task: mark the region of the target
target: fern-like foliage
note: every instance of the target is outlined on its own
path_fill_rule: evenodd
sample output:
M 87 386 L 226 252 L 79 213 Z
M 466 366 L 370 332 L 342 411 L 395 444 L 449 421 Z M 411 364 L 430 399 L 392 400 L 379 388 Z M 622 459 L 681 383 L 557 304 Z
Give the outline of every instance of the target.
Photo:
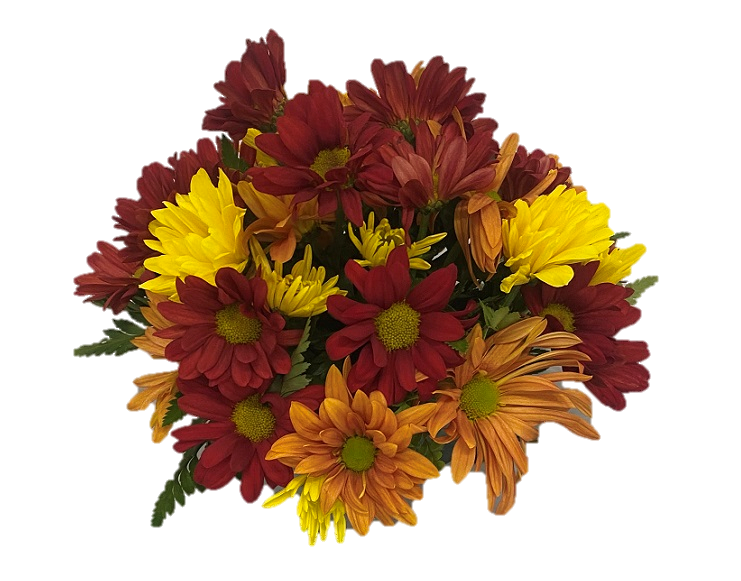
M 198 461 L 197 454 L 203 444 L 189 449 L 184 453 L 178 468 L 174 475 L 173 479 L 167 481 L 164 489 L 155 503 L 151 521 L 152 527 L 160 527 L 168 515 L 172 515 L 177 503 L 184 507 L 186 495 L 192 495 L 196 491 L 203 492 L 205 488 L 193 480 L 193 473 Z
M 109 329 L 102 331 L 107 337 L 96 343 L 81 346 L 74 350 L 74 356 L 80 356 L 121 355 L 129 351 L 138 349 L 130 340 L 144 334 L 145 329 L 131 321 L 124 319 L 114 319 L 113 322 L 117 329 Z

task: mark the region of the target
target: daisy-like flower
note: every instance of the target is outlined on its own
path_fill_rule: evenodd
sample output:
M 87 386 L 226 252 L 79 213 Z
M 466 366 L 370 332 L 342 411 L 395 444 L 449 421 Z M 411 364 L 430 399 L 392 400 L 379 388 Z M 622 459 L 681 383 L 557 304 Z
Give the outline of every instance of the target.
M 461 356 L 446 343 L 463 338 L 465 331 L 457 313 L 443 311 L 447 306 L 457 280 L 457 268 L 453 264 L 435 271 L 411 289 L 408 254 L 404 246 L 391 251 L 385 266 L 378 266 L 367 271 L 354 261 L 348 261 L 344 273 L 368 304 L 363 304 L 342 296 L 329 297 L 327 304 L 329 314 L 344 324 L 344 328 L 331 335 L 326 343 L 326 352 L 332 360 L 340 360 L 360 350 L 357 360 L 350 373 L 348 383 L 353 392 L 359 389 L 369 392 L 378 388 L 391 404 L 402 401 L 407 393 L 418 388 L 417 371 L 434 380 L 443 379 L 449 367 L 460 363 Z
M 247 48 L 240 61 L 230 62 L 226 67 L 225 80 L 213 85 L 222 95 L 221 99 L 222 105 L 207 112 L 203 122 L 203 129 L 227 132 L 234 140 L 242 140 L 249 128 L 256 128 L 262 131 L 274 130 L 276 117 L 280 115 L 286 96 L 284 86 L 286 79 L 283 38 L 270 29 L 266 41 L 262 39 L 258 42 L 246 40 Z
M 425 431 L 424 426 L 434 409 L 431 404 L 413 406 L 394 415 L 380 391 L 374 391 L 367 395 L 360 390 L 351 397 L 342 373 L 333 365 L 327 374 L 324 399 L 320 405 L 318 414 L 299 402 L 291 404 L 290 417 L 295 433 L 283 437 L 274 443 L 265 458 L 279 460 L 292 468 L 296 475 L 305 475 L 312 478 L 326 477 L 319 491 L 319 507 L 325 515 L 330 513 L 336 501 L 343 502 L 350 524 L 361 535 L 367 534 L 371 522 L 376 518 L 387 526 L 399 521 L 409 525 L 416 525 L 416 516 L 407 501 L 422 499 L 421 484 L 427 479 L 439 476 L 439 472 L 429 460 L 409 447 L 413 435 Z
M 348 234 L 353 244 L 363 256 L 363 260 L 356 260 L 360 266 L 367 267 L 382 266 L 386 264 L 390 252 L 401 246 L 405 246 L 409 257 L 410 269 L 429 270 L 432 266 L 421 257 L 429 251 L 432 245 L 442 240 L 446 236 L 444 232 L 425 237 L 421 240 L 407 245 L 406 234 L 404 228 L 392 228 L 388 220 L 384 218 L 375 226 L 375 214 L 371 211 L 367 220 L 359 229 L 359 239 L 352 227 L 348 223 Z
M 266 303 L 267 285 L 261 278 L 248 279 L 231 268 L 223 268 L 216 274 L 215 287 L 196 277 L 189 276 L 183 281 L 177 281 L 181 303 L 169 302 L 159 304 L 160 313 L 176 324 L 155 334 L 160 337 L 173 340 L 165 349 L 167 360 L 180 361 L 179 372 L 182 379 L 194 379 L 202 374 L 227 397 L 238 398 L 264 390 L 275 375 L 289 373 L 292 363 L 285 347 L 298 344 L 303 330 L 285 331 L 285 319 L 278 313 L 271 312 Z
M 273 260 L 287 262 L 293 257 L 297 244 L 305 235 L 326 222 L 333 220 L 333 216 L 319 217 L 316 197 L 303 203 L 294 204 L 294 196 L 289 195 L 281 196 L 268 195 L 257 191 L 249 181 L 239 181 L 237 190 L 248 208 L 257 218 L 246 227 L 245 238 L 249 240 L 254 236 L 262 242 L 269 242 L 268 252 Z
M 174 446 L 176 451 L 183 452 L 195 446 L 208 442 L 200 457 L 193 475 L 196 482 L 209 489 L 220 489 L 239 474 L 241 479 L 240 490 L 245 502 L 254 502 L 259 496 L 266 481 L 271 488 L 288 485 L 293 476 L 292 470 L 274 459 L 267 459 L 266 455 L 273 443 L 281 437 L 294 431 L 288 413 L 292 402 L 300 402 L 309 410 L 316 410 L 322 397 L 322 386 L 310 386 L 285 397 L 273 393 L 252 395 L 245 398 L 229 398 L 208 386 L 204 379 L 177 382 L 182 394 L 177 403 L 183 411 L 209 422 L 187 426 L 176 430 L 171 434 L 179 440 Z
M 461 482 L 471 470 L 485 467 L 489 510 L 503 515 L 514 505 L 516 484 L 528 468 L 525 443 L 537 440 L 539 424 L 548 421 L 559 423 L 577 435 L 593 439 L 600 437 L 593 427 L 573 410 L 585 416 L 591 416 L 591 404 L 588 397 L 578 391 L 556 387 L 555 381 L 582 381 L 588 377 L 576 372 L 538 373 L 555 366 L 575 367 L 587 359 L 582 352 L 568 349 L 579 342 L 579 338 L 564 332 L 542 334 L 546 328 L 546 321 L 539 317 L 532 317 L 514 324 L 484 340 L 480 326 L 474 326 L 468 337 L 469 346 L 464 363 L 453 370 L 437 392 L 436 410 L 428 425 L 429 433 L 440 443 L 454 442 L 451 461 L 451 473 L 455 482 Z M 538 355 L 531 355 L 532 348 L 552 349 Z M 444 429 L 444 435 L 437 435 Z
M 139 286 L 152 273 L 145 273 L 143 269 L 132 263 L 124 262 L 121 250 L 106 242 L 100 240 L 97 245 L 98 251 L 88 257 L 87 262 L 94 272 L 79 275 L 73 280 L 77 287 L 74 295 L 89 297 L 84 301 L 104 301 L 103 308 L 110 308 L 115 314 L 124 310 L 133 296 L 138 292 Z
M 234 204 L 231 182 L 220 169 L 218 187 L 214 186 L 205 170 L 199 170 L 192 180 L 189 195 L 175 195 L 175 203 L 165 202 L 165 208 L 152 211 L 153 220 L 149 223 L 149 229 L 155 240 L 145 240 L 146 244 L 160 255 L 145 260 L 144 267 L 160 275 L 144 283 L 140 287 L 177 300 L 176 280 L 181 280 L 190 275 L 198 277 L 213 285 L 218 269 L 228 267 L 241 272 L 247 264 L 247 252 L 242 221 L 245 211 Z
M 220 155 L 213 141 L 208 139 L 200 139 L 195 150 L 183 151 L 169 158 L 167 167 L 159 163 L 153 163 L 143 168 L 141 177 L 137 180 L 138 199 L 118 198 L 116 208 L 115 227 L 124 230 L 127 234 L 117 237 L 125 245 L 120 254 L 125 262 L 133 262 L 140 266 L 145 259 L 157 255 L 156 251 L 147 246 L 145 240 L 153 238 L 148 228 L 152 218 L 151 211 L 162 208 L 164 202 L 174 203 L 176 194 L 187 194 L 190 190 L 191 180 L 199 169 L 204 169 L 215 184 L 219 174 L 219 168 L 223 166 Z
M 573 348 L 588 354 L 590 360 L 584 363 L 585 372 L 593 377 L 584 384 L 602 403 L 616 410 L 622 409 L 626 406 L 625 393 L 642 391 L 648 388 L 649 372 L 640 362 L 649 356 L 647 344 L 642 341 L 618 340 L 614 338 L 619 331 L 637 322 L 640 317 L 640 310 L 630 305 L 626 299 L 631 296 L 633 290 L 610 282 L 594 284 L 594 276 L 599 267 L 598 262 L 574 266 L 575 276 L 569 284 L 558 289 L 545 284 L 524 287 L 522 291 L 526 304 L 532 314 L 547 318 L 549 331 L 567 331 L 575 334 L 582 342 Z
M 431 121 L 443 125 L 454 120 L 454 110 L 463 123 L 469 124 L 482 109 L 485 95 L 481 93 L 468 94 L 475 79 L 465 79 L 466 68 L 456 68 L 451 71 L 449 65 L 439 56 L 434 58 L 422 69 L 416 68 L 411 74 L 407 72 L 405 64 L 398 61 L 385 64 L 379 59 L 373 61 L 371 68 L 377 89 L 377 93 L 356 81 L 348 81 L 347 86 L 348 97 L 352 103 L 348 108 L 348 115 L 352 118 L 369 113 L 371 120 L 395 127 L 408 137 L 417 123 Z
M 324 267 L 312 267 L 312 247 L 307 244 L 304 250 L 304 257 L 293 266 L 291 273 L 283 276 L 283 262 L 275 261 L 275 268 L 272 269 L 264 253 L 258 243 L 251 241 L 251 246 L 255 261 L 260 271 L 260 275 L 266 282 L 268 287 L 266 301 L 270 308 L 288 317 L 308 317 L 320 314 L 326 311 L 327 297 L 335 295 L 346 295 L 348 292 L 336 286 L 340 276 L 335 276 L 325 281 L 326 271 Z
M 569 188 L 571 171 L 570 167 L 562 167 L 557 156 L 545 154 L 542 150 L 537 149 L 529 153 L 521 144 L 516 150 L 512 161 L 505 174 L 501 176 L 500 186 L 496 190 L 500 198 L 505 201 L 512 202 L 518 199 L 523 199 L 531 203 L 539 195 L 548 194 L 561 184 Z
M 505 266 L 511 269 L 513 274 L 503 279 L 500 287 L 503 292 L 509 293 L 513 286 L 521 285 L 535 278 L 555 287 L 565 286 L 574 277 L 571 265 L 595 260 L 612 245 L 611 237 L 614 232 L 608 227 L 609 209 L 603 204 L 591 204 L 587 199 L 586 191 L 579 192 L 560 186 L 547 196 L 538 196 L 530 206 L 523 200 L 518 200 L 514 203 L 518 215 L 503 222 L 502 228 L 503 242 L 503 253 L 506 258 Z
M 594 285 L 605 283 L 617 284 L 621 281 L 626 279 L 630 275 L 632 267 L 641 257 L 646 252 L 646 247 L 641 244 L 637 244 L 625 249 L 620 249 L 614 246 L 599 256 L 599 265 L 589 284 Z
M 145 409 L 154 402 L 155 408 L 150 421 L 150 426 L 152 430 L 152 438 L 155 443 L 161 442 L 170 431 L 171 426 L 163 426 L 163 421 L 172 400 L 176 396 L 177 390 L 176 384 L 178 373 L 177 370 L 144 375 L 134 380 L 134 384 L 139 388 L 139 392 L 130 400 L 127 406 L 130 411 L 140 411 Z M 165 358 L 165 350 L 170 340 L 154 336 L 157 331 L 170 327 L 173 323 L 162 316 L 158 309 L 158 305 L 167 301 L 166 297 L 147 292 L 147 296 L 150 306 L 141 308 L 141 313 L 151 325 L 146 328 L 144 335 L 131 339 L 132 343 L 156 359 Z
M 335 536 L 338 543 L 342 543 L 345 537 L 346 527 L 346 512 L 344 504 L 340 499 L 336 500 L 327 514 L 321 509 L 320 495 L 326 476 L 316 477 L 309 477 L 304 474 L 293 478 L 285 488 L 267 499 L 263 505 L 266 508 L 272 508 L 281 504 L 299 492 L 299 498 L 297 510 L 300 521 L 301 531 L 308 533 L 310 545 L 315 545 L 318 535 L 322 541 L 326 540 L 330 523 L 334 521 Z
M 343 115 L 343 108 L 336 90 L 317 81 L 311 81 L 308 94 L 298 94 L 286 104 L 284 115 L 277 120 L 278 134 L 267 133 L 256 136 L 255 142 L 258 148 L 283 165 L 275 167 L 254 167 L 247 172 L 253 179 L 253 186 L 261 192 L 273 195 L 295 194 L 293 202 L 300 203 L 317 197 L 319 215 L 323 217 L 336 211 L 339 202 L 348 218 L 356 225 L 362 224 L 362 201 L 372 205 L 380 205 L 394 202 L 393 174 L 380 159 L 374 164 L 369 156 L 373 149 L 373 141 L 383 129 L 379 126 L 367 123 L 365 118 L 348 123 Z

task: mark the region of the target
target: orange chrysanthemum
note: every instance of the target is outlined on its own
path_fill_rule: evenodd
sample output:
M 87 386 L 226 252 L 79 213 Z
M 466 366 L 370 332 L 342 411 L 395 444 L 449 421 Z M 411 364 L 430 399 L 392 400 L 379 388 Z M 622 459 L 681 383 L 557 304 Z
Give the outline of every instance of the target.
M 488 508 L 498 514 L 505 514 L 514 504 L 516 483 L 529 469 L 524 444 L 538 438 L 538 425 L 547 421 L 557 422 L 577 435 L 598 440 L 599 435 L 584 417 L 591 417 L 591 402 L 587 396 L 575 390 L 558 388 L 554 381 L 585 381 L 590 377 L 576 372 L 541 372 L 552 367 L 579 367 L 588 357 L 576 350 L 568 349 L 581 341 L 574 335 L 566 332 L 543 333 L 548 322 L 540 317 L 532 317 L 514 324 L 484 340 L 480 326 L 474 327 L 468 337 L 469 348 L 464 363 L 452 371 L 443 389 L 437 391 L 436 411 L 428 425 L 429 432 L 438 443 L 455 442 L 452 452 L 451 469 L 454 482 L 461 482 L 474 466 L 477 471 L 484 465 L 486 473 Z M 551 350 L 536 355 L 530 354 L 534 348 Z M 437 436 L 444 427 L 446 434 Z
M 296 433 L 286 435 L 274 443 L 266 458 L 277 459 L 294 469 L 295 474 L 313 477 L 326 476 L 320 491 L 321 510 L 328 514 L 337 499 L 344 503 L 351 525 L 362 535 L 367 534 L 371 522 L 376 518 L 385 525 L 393 525 L 395 520 L 414 526 L 417 519 L 407 500 L 422 499 L 422 484 L 426 479 L 439 476 L 439 472 L 429 460 L 409 447 L 412 435 L 426 431 L 425 426 L 435 409 L 434 404 L 424 404 L 408 408 L 396 414 L 389 408 L 383 395 L 378 390 L 368 394 L 359 390 L 352 396 L 348 390 L 345 377 L 349 371 L 347 363 L 344 375 L 333 365 L 328 372 L 325 385 L 325 398 L 320 406 L 318 415 L 302 404 L 295 402 L 291 405 L 290 417 Z

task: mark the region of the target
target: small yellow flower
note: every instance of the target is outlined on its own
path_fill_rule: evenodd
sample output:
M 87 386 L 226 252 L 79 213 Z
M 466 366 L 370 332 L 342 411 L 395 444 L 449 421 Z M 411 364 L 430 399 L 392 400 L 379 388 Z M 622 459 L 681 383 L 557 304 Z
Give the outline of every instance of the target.
M 593 204 L 588 201 L 586 191 L 578 192 L 573 188 L 568 189 L 564 186 L 559 186 L 550 194 L 537 197 L 530 206 L 524 200 L 516 200 L 515 205 L 517 216 L 502 222 L 503 255 L 507 258 L 505 264 L 513 273 L 502 281 L 500 287 L 503 292 L 510 292 L 513 286 L 525 284 L 534 277 L 553 287 L 561 287 L 567 285 L 574 275 L 570 264 L 585 263 L 595 260 L 613 244 L 610 238 L 614 233 L 608 226 L 609 210 L 605 204 Z
M 293 496 L 301 489 L 297 510 L 300 521 L 301 530 L 308 533 L 310 545 L 314 546 L 318 535 L 323 542 L 326 540 L 330 522 L 334 521 L 335 536 L 338 543 L 342 543 L 345 537 L 346 527 L 345 507 L 341 500 L 336 500 L 328 513 L 322 512 L 319 495 L 326 476 L 312 477 L 305 475 L 300 475 L 293 478 L 286 488 L 278 492 L 265 501 L 262 507 L 269 508 L 277 506 Z
M 335 276 L 325 281 L 326 273 L 325 268 L 321 266 L 317 268 L 312 266 L 312 250 L 310 245 L 306 245 L 303 259 L 297 262 L 293 267 L 290 274 L 283 276 L 283 263 L 275 260 L 275 269 L 272 268 L 259 243 L 251 238 L 250 245 L 256 264 L 260 268 L 261 276 L 266 282 L 268 287 L 267 302 L 270 308 L 286 316 L 293 317 L 309 317 L 325 312 L 327 298 L 332 295 L 346 295 L 347 291 L 337 287 L 339 277 Z
M 362 267 L 372 267 L 385 265 L 391 251 L 399 246 L 404 246 L 406 242 L 405 230 L 401 228 L 392 229 L 386 217 L 382 219 L 376 228 L 375 223 L 375 215 L 371 212 L 366 223 L 359 228 L 360 240 L 356 235 L 350 223 L 348 223 L 348 233 L 351 240 L 363 257 L 363 260 L 356 260 Z M 445 232 L 429 236 L 407 247 L 411 269 L 426 270 L 430 269 L 431 265 L 420 257 L 429 251 L 431 246 L 440 241 L 446 236 Z
M 231 267 L 242 273 L 247 263 L 247 256 L 242 225 L 245 210 L 236 206 L 234 202 L 231 182 L 220 169 L 218 187 L 214 186 L 205 169 L 200 169 L 192 179 L 190 193 L 186 195 L 177 194 L 175 203 L 164 202 L 165 207 L 152 211 L 153 220 L 149 223 L 149 230 L 156 240 L 145 240 L 146 245 L 161 255 L 145 259 L 144 267 L 160 275 L 140 285 L 144 289 L 168 296 L 173 300 L 178 300 L 175 281 L 192 274 L 215 286 L 215 274 L 220 268 Z
M 641 244 L 637 244 L 625 249 L 614 248 L 603 252 L 599 257 L 600 264 L 589 285 L 592 286 L 602 283 L 608 282 L 614 284 L 618 284 L 621 280 L 625 280 L 630 275 L 632 267 L 646 251 L 646 247 Z

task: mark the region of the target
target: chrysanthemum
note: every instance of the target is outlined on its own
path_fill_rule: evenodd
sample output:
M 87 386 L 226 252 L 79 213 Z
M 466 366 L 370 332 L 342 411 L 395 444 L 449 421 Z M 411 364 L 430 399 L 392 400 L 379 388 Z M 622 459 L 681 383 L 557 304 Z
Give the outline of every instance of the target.
M 646 247 L 641 244 L 636 244 L 628 248 L 624 249 L 613 247 L 599 255 L 599 265 L 589 284 L 594 285 L 608 282 L 613 284 L 617 284 L 625 279 L 630 275 L 632 267 L 646 251 Z
M 379 59 L 373 61 L 371 68 L 377 89 L 377 93 L 355 81 L 348 81 L 347 86 L 348 96 L 352 103 L 348 108 L 348 115 L 353 118 L 370 112 L 370 120 L 394 127 L 408 135 L 413 127 L 419 122 L 433 121 L 442 125 L 453 121 L 454 110 L 463 123 L 469 124 L 476 115 L 481 112 L 485 96 L 481 93 L 467 94 L 475 79 L 465 79 L 466 68 L 456 68 L 451 71 L 449 66 L 440 56 L 433 58 L 420 72 L 417 68 L 411 74 L 407 72 L 405 64 L 398 61 L 385 64 Z
M 503 253 L 507 260 L 504 265 L 514 272 L 501 282 L 502 292 L 510 292 L 513 286 L 524 284 L 534 278 L 556 287 L 564 286 L 573 278 L 573 271 L 570 265 L 596 260 L 600 254 L 611 246 L 612 230 L 608 227 L 609 209 L 603 204 L 591 204 L 587 199 L 587 193 L 559 186 L 550 194 L 537 197 L 530 207 L 523 199 L 515 202 L 516 216 L 504 221 L 502 226 L 503 244 Z
M 283 263 L 276 260 L 274 270 L 270 265 L 264 253 L 258 243 L 253 242 L 251 246 L 256 264 L 260 270 L 260 276 L 266 281 L 268 289 L 266 301 L 270 308 L 288 317 L 308 317 L 320 314 L 326 311 L 327 297 L 335 295 L 346 295 L 347 291 L 336 286 L 340 276 L 335 276 L 325 281 L 326 271 L 323 266 L 317 267 L 312 267 L 312 250 L 310 244 L 305 246 L 303 259 L 296 263 L 289 274 L 283 275 Z
M 103 308 L 110 308 L 115 314 L 124 310 L 133 296 L 138 292 L 139 285 L 151 275 L 135 264 L 124 262 L 121 250 L 104 241 L 99 241 L 97 245 L 98 251 L 90 255 L 87 261 L 93 272 L 80 275 L 75 278 L 74 282 L 77 286 L 75 295 L 88 297 L 84 301 L 104 301 Z
M 286 79 L 283 39 L 271 29 L 267 36 L 267 42 L 261 38 L 259 42 L 246 40 L 247 48 L 240 61 L 230 62 L 226 67 L 225 80 L 213 85 L 223 95 L 220 99 L 223 104 L 214 109 L 207 111 L 203 123 L 203 129 L 227 132 L 234 140 L 241 140 L 249 128 L 256 128 L 262 131 L 274 130 L 276 116 L 280 115 L 286 96 L 284 86 Z
M 501 176 L 501 185 L 497 189 L 497 193 L 503 201 L 513 202 L 518 199 L 524 199 L 530 203 L 539 195 L 548 194 L 561 184 L 570 188 L 570 179 L 571 169 L 560 165 L 557 156 L 545 154 L 542 150 L 536 149 L 529 153 L 521 144 L 516 150 L 512 161 L 505 174 Z
M 579 342 L 579 338 L 564 332 L 543 334 L 547 322 L 539 317 L 530 317 L 508 327 L 485 340 L 478 325 L 473 328 L 468 337 L 469 346 L 464 363 L 452 371 L 437 393 L 436 412 L 428 424 L 429 433 L 440 443 L 455 442 L 452 453 L 451 468 L 453 480 L 459 483 L 474 468 L 479 471 L 483 465 L 486 473 L 488 508 L 498 514 L 504 514 L 514 505 L 516 484 L 528 468 L 524 443 L 537 440 L 539 424 L 548 421 L 559 423 L 577 435 L 593 439 L 600 437 L 592 426 L 574 411 L 590 417 L 591 404 L 588 397 L 576 390 L 560 389 L 553 381 L 583 381 L 587 376 L 574 372 L 539 373 L 551 367 L 576 366 L 587 358 L 579 351 L 568 349 Z M 533 348 L 554 349 L 537 355 L 530 354 Z M 444 435 L 437 435 L 444 429 Z
M 447 368 L 460 362 L 462 358 L 446 343 L 462 338 L 465 332 L 457 313 L 442 312 L 447 306 L 457 280 L 457 268 L 453 264 L 435 271 L 411 289 L 408 253 L 403 246 L 391 252 L 385 266 L 378 266 L 367 271 L 354 261 L 348 261 L 344 273 L 368 304 L 363 304 L 342 296 L 329 297 L 327 304 L 329 314 L 344 324 L 344 328 L 331 335 L 326 343 L 326 351 L 331 359 L 337 361 L 360 350 L 357 361 L 349 375 L 348 384 L 353 391 L 360 389 L 367 391 L 379 389 L 390 403 L 397 403 L 417 387 L 417 371 L 434 380 L 444 378 Z
M 386 525 L 393 525 L 395 520 L 414 526 L 417 519 L 407 500 L 422 499 L 421 483 L 440 474 L 434 465 L 423 456 L 409 448 L 412 436 L 423 431 L 433 409 L 431 404 L 418 405 L 394 414 L 379 390 L 366 395 L 362 390 L 351 397 L 344 377 L 334 365 L 327 374 L 324 399 L 320 405 L 318 414 L 299 402 L 291 404 L 290 417 L 296 433 L 285 436 L 274 443 L 266 458 L 279 460 L 293 469 L 296 475 L 306 475 L 313 478 L 326 477 L 319 492 L 319 506 L 324 514 L 330 513 L 337 500 L 343 503 L 351 525 L 361 535 L 367 534 L 371 522 L 376 518 Z
M 183 452 L 195 446 L 208 442 L 199 459 L 193 475 L 196 482 L 209 489 L 218 489 L 230 482 L 237 474 L 241 477 L 240 490 L 245 502 L 254 502 L 259 496 L 265 482 L 271 487 L 285 486 L 292 480 L 293 472 L 281 462 L 266 458 L 266 454 L 274 442 L 283 436 L 294 431 L 288 413 L 292 402 L 300 402 L 310 410 L 316 410 L 322 395 L 321 386 L 310 386 L 285 397 L 273 393 L 252 395 L 245 398 L 229 398 L 210 387 L 202 380 L 178 381 L 182 395 L 178 400 L 179 407 L 189 414 L 209 421 L 177 429 L 171 434 L 179 440 L 174 446 L 176 451 Z
M 626 299 L 633 293 L 631 289 L 607 282 L 594 285 L 592 280 L 599 263 L 593 262 L 584 266 L 574 266 L 575 276 L 568 285 L 558 288 L 543 284 L 523 288 L 522 292 L 528 308 L 534 315 L 545 317 L 550 331 L 566 331 L 574 333 L 582 342 L 574 347 L 588 355 L 591 360 L 584 363 L 585 372 L 593 377 L 584 384 L 602 403 L 616 410 L 624 409 L 626 402 L 624 393 L 642 391 L 648 387 L 649 372 L 640 362 L 649 356 L 647 345 L 644 341 L 616 340 L 615 336 L 620 330 L 637 322 L 640 316 L 640 310 L 630 305 Z
M 351 123 L 346 122 L 337 90 L 312 80 L 308 94 L 298 94 L 286 104 L 284 115 L 277 120 L 278 134 L 267 133 L 257 136 L 255 141 L 258 148 L 282 164 L 276 167 L 256 167 L 249 170 L 255 188 L 261 192 L 274 195 L 295 194 L 294 203 L 304 202 L 317 197 L 319 216 L 325 216 L 336 211 L 339 203 L 350 220 L 357 225 L 362 224 L 362 200 L 372 205 L 394 202 L 391 169 L 381 162 L 372 163 L 369 156 L 373 149 L 373 141 L 382 129 L 379 125 L 368 125 L 363 118 Z
M 231 182 L 220 169 L 218 187 L 214 186 L 205 170 L 199 170 L 192 180 L 190 193 L 186 195 L 176 194 L 175 203 L 164 202 L 165 208 L 152 211 L 153 220 L 149 223 L 149 229 L 155 239 L 145 241 L 148 246 L 160 254 L 146 260 L 144 266 L 159 276 L 141 285 L 141 287 L 177 300 L 176 280 L 181 280 L 190 275 L 196 276 L 213 285 L 217 271 L 222 268 L 231 268 L 241 272 L 246 267 L 247 257 L 242 220 L 245 210 L 234 205 Z
M 212 140 L 200 139 L 195 150 L 183 151 L 169 158 L 167 167 L 159 163 L 153 163 L 143 168 L 141 176 L 137 181 L 138 199 L 118 198 L 116 208 L 115 227 L 128 232 L 116 238 L 125 244 L 120 254 L 125 262 L 133 262 L 140 266 L 145 259 L 157 255 L 157 252 L 146 245 L 145 240 L 153 238 L 148 228 L 152 218 L 151 211 L 162 208 L 164 202 L 174 202 L 176 194 L 187 194 L 190 190 L 191 180 L 199 169 L 204 169 L 215 184 L 218 178 L 219 168 L 223 166 L 220 153 Z
M 336 500 L 327 514 L 321 509 L 320 496 L 321 489 L 327 476 L 309 477 L 304 474 L 293 478 L 285 488 L 267 499 L 263 505 L 266 508 L 272 508 L 281 504 L 299 492 L 299 499 L 297 509 L 301 531 L 308 533 L 310 545 L 314 546 L 318 535 L 322 541 L 326 540 L 330 523 L 334 522 L 336 542 L 343 543 L 346 529 L 346 512 L 344 504 L 340 499 Z
M 368 219 L 359 229 L 360 239 L 355 233 L 352 226 L 348 224 L 348 234 L 353 244 L 364 258 L 355 262 L 364 267 L 385 266 L 391 251 L 400 246 L 405 246 L 409 257 L 410 269 L 429 270 L 432 266 L 421 257 L 429 251 L 432 245 L 442 240 L 446 236 L 445 232 L 432 235 L 407 245 L 406 234 L 404 228 L 392 228 L 388 220 L 384 217 L 376 227 L 374 213 L 370 212 Z
M 177 392 L 176 381 L 179 373 L 176 370 L 145 375 L 134 380 L 134 384 L 139 388 L 138 392 L 129 402 L 127 406 L 130 411 L 140 411 L 146 409 L 152 402 L 156 406 L 151 416 L 150 425 L 152 432 L 152 438 L 155 443 L 161 442 L 169 432 L 171 426 L 163 426 L 163 421 L 172 400 Z M 147 291 L 147 296 L 150 306 L 141 308 L 141 313 L 151 325 L 146 328 L 144 335 L 131 339 L 132 343 L 156 359 L 165 358 L 165 349 L 170 340 L 157 337 L 155 333 L 160 330 L 170 327 L 173 323 L 162 316 L 158 309 L 159 304 L 166 302 L 167 298 Z
M 168 360 L 180 362 L 179 372 L 182 379 L 194 379 L 202 374 L 227 397 L 237 398 L 263 390 L 275 375 L 288 373 L 291 367 L 290 358 L 285 348 L 298 342 L 303 331 L 284 331 L 285 319 L 278 313 L 271 312 L 266 303 L 267 286 L 264 280 L 257 278 L 248 279 L 231 268 L 223 268 L 216 274 L 215 287 L 196 277 L 189 276 L 184 281 L 177 281 L 181 303 L 168 302 L 158 305 L 161 313 L 176 324 L 171 327 L 157 332 L 157 336 L 173 340 L 164 351 Z

